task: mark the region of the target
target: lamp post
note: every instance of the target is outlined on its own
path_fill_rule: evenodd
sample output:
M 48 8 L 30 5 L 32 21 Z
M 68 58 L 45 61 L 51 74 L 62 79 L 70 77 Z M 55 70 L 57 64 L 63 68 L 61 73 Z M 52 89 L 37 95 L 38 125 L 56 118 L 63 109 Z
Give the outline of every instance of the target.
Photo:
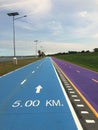
M 37 46 L 38 40 L 33 41 L 36 43 L 36 59 L 37 57 Z
M 25 15 L 21 17 L 15 18 L 15 16 L 19 15 L 19 13 L 17 12 L 12 12 L 14 13 L 9 13 L 6 15 L 11 16 L 13 17 L 13 46 L 14 52 L 13 63 L 16 64 L 17 64 L 16 49 L 15 44 L 15 22 L 14 21 L 23 17 L 27 17 L 27 15 Z

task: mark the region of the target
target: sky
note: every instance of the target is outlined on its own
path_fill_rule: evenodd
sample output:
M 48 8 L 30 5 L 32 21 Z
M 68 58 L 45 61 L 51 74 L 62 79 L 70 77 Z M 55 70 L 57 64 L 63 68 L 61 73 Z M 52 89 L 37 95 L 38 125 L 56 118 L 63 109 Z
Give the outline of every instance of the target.
M 13 56 L 14 52 L 13 51 L 13 28 L 12 17 L 7 16 L 7 13 L 17 12 L 20 14 L 17 16 L 15 16 L 15 18 L 22 17 L 18 19 L 14 20 L 15 24 L 15 41 L 16 55 L 35 55 L 36 53 L 36 48 L 37 46 L 37 50 L 41 50 L 45 52 L 47 54 L 52 54 L 60 52 L 77 51 L 88 50 L 93 51 L 94 48 L 98 48 L 98 0 L 0 0 L 0 56 Z M 38 40 L 37 45 L 35 41 L 35 40 Z M 27 15 L 27 17 L 23 17 L 21 16 Z

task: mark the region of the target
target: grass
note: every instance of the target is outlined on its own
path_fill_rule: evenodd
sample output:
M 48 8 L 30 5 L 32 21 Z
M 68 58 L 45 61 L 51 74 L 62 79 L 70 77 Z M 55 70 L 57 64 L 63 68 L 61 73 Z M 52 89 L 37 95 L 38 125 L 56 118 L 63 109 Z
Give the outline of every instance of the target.
M 39 60 L 39 58 L 32 58 L 32 59 L 18 60 L 18 64 L 17 65 L 13 64 L 14 63 L 10 61 L 8 62 L 0 62 L 0 76 L 1 76 L 14 70 L 26 65 L 36 61 L 37 60 Z
M 83 53 L 71 54 L 59 55 L 55 57 L 61 59 L 63 60 L 68 61 L 70 62 L 78 65 L 92 70 L 98 72 L 98 52 L 91 52 L 93 53 L 89 52 L 91 53 Z
M 98 52 L 93 53 L 95 52 L 91 53 L 84 53 L 70 54 L 60 55 L 54 56 L 57 58 L 73 63 L 78 65 L 92 70 L 98 72 Z M 37 61 L 35 60 L 39 60 L 39 58 L 31 58 L 33 59 L 18 60 L 18 64 L 16 65 L 12 64 L 14 63 L 10 61 L 11 62 L 0 62 L 0 76 L 1 76 L 16 69 L 31 63 Z

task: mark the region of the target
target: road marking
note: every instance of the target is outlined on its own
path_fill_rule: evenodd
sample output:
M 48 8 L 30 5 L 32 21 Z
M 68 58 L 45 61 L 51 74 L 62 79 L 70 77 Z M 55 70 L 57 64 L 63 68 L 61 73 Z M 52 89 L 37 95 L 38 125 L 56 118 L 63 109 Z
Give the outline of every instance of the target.
M 32 71 L 32 74 L 36 73 L 34 72 L 36 71 Z
M 72 82 L 68 77 L 59 66 L 55 63 L 64 76 L 68 81 L 75 89 L 78 93 L 88 106 L 97 118 L 98 118 L 98 113 L 94 108 L 83 95 Z M 94 78 L 94 80 L 95 80 L 95 79 Z
M 75 72 L 80 73 L 80 71 L 78 70 Z
M 94 79 L 91 80 L 95 82 L 98 83 L 98 80 Z
M 66 84 L 68 83 L 64 81 L 64 84 Z
M 79 99 L 74 99 L 74 101 L 79 102 L 81 100 Z
M 87 111 L 81 111 L 81 114 L 89 114 L 89 112 Z
M 95 120 L 87 120 L 89 119 L 85 120 L 87 124 L 88 123 L 95 123 Z
M 67 85 L 66 88 L 71 88 L 71 86 Z
M 78 129 L 79 130 L 83 130 L 83 129 L 79 120 L 77 116 L 71 103 L 65 90 L 64 89 L 64 88 L 61 81 L 59 77 L 53 64 L 52 64 L 57 77 L 61 87 L 64 95 L 65 97 L 71 112 L 75 122 Z
M 72 95 L 72 97 L 77 97 L 77 95 Z
M 44 88 L 40 85 L 35 88 L 36 90 L 37 95 L 39 92 L 40 94 L 41 89 L 42 89 Z
M 63 80 L 63 81 L 66 85 L 68 82 Z
M 69 91 L 74 89 L 72 89 L 72 88 L 68 88 Z
M 63 77 L 64 81 L 68 82 L 65 78 L 61 75 Z
M 65 83 L 66 86 L 71 84 L 69 84 L 69 83 Z
M 77 107 L 84 107 L 84 105 L 82 104 L 77 104 Z
M 76 93 L 74 91 L 70 91 L 70 93 Z
M 26 79 L 22 81 L 21 84 L 22 85 L 28 80 Z

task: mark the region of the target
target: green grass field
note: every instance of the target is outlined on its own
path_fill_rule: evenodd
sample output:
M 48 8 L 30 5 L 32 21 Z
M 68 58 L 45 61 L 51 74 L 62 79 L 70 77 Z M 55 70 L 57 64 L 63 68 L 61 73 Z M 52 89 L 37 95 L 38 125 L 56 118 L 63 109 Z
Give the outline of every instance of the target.
M 14 63 L 10 61 L 8 62 L 0 62 L 0 76 L 1 76 L 7 73 L 19 68 L 26 65 L 31 63 L 37 60 L 39 60 L 39 58 L 32 58 L 32 59 L 18 60 L 18 64 L 17 65 L 13 64 Z
M 85 53 L 69 54 L 54 56 L 57 58 L 73 63 L 81 66 L 92 70 L 98 72 L 98 52 L 93 53 L 95 52 L 91 53 Z M 18 64 L 16 65 L 13 64 L 13 62 L 0 62 L 0 76 L 1 76 L 16 69 L 31 63 L 37 60 L 39 60 L 39 58 L 31 58 L 33 59 L 19 60 L 18 59 Z
M 61 59 L 63 60 L 68 61 L 70 62 L 78 65 L 92 70 L 98 72 L 98 52 L 91 52 L 93 53 L 89 52 L 91 53 L 83 53 L 71 54 L 59 55 L 55 57 Z

